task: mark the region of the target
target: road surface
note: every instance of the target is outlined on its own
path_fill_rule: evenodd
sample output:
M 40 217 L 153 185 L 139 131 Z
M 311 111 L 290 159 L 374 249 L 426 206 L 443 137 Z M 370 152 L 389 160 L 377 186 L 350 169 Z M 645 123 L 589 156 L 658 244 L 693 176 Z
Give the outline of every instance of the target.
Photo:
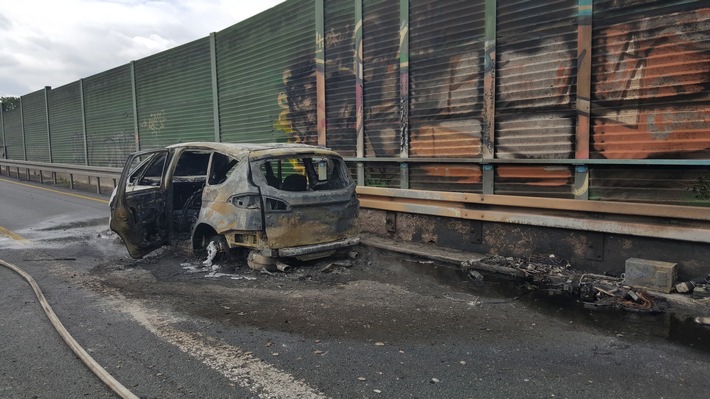
M 130 260 L 119 239 L 107 229 L 107 198 L 0 177 L 0 259 L 25 269 L 37 280 L 52 307 L 72 335 L 102 366 L 138 396 L 146 398 L 468 398 L 706 397 L 710 376 L 710 332 L 679 315 L 647 316 L 585 311 L 579 304 L 524 294 L 511 283 L 486 276 L 485 283 L 475 283 L 448 266 L 361 248 L 361 258 L 340 264 L 328 273 L 320 272 L 329 261 L 299 264 L 292 273 L 271 276 L 250 271 L 239 259 L 217 270 L 226 275 L 214 275 L 179 247 L 168 247 L 141 261 Z M 115 397 L 68 349 L 47 319 L 28 285 L 16 274 L 0 266 L 0 398 Z

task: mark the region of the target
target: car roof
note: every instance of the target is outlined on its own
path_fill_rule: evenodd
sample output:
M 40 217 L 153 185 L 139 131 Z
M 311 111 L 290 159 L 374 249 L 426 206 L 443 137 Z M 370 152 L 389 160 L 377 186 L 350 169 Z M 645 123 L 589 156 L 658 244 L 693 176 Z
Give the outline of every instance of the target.
M 228 143 L 206 142 L 188 142 L 184 143 L 174 144 L 167 147 L 171 149 L 190 148 L 212 150 L 235 156 L 248 156 L 251 158 L 257 158 L 272 155 L 286 155 L 293 151 L 302 153 L 307 152 L 325 154 L 338 154 L 327 148 L 298 143 Z

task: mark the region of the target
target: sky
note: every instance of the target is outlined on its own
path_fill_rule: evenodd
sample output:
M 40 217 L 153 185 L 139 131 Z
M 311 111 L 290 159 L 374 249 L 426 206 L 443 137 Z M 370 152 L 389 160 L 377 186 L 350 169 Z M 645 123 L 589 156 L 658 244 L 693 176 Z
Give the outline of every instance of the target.
M 48 86 L 55 88 L 153 54 L 205 37 L 278 4 L 285 0 L 95 0 L 2 0 L 0 7 L 0 97 L 25 95 Z

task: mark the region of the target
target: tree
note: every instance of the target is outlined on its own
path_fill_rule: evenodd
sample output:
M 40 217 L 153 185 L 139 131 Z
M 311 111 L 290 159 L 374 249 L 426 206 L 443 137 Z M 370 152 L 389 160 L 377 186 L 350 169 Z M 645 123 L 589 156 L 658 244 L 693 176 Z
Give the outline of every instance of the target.
M 18 97 L 4 96 L 0 98 L 0 102 L 2 102 L 2 110 L 5 111 L 9 111 L 18 108 L 20 104 L 20 98 Z

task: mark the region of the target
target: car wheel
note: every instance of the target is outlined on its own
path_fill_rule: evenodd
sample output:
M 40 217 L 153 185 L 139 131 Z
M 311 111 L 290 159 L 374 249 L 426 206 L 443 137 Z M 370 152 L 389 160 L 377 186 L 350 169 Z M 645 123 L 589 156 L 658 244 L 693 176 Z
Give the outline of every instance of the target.
M 204 252 L 207 256 L 212 258 L 211 261 L 214 262 L 219 262 L 226 261 L 230 259 L 230 249 L 228 244 L 226 240 L 223 236 L 219 235 L 215 235 L 208 239 L 204 248 Z

